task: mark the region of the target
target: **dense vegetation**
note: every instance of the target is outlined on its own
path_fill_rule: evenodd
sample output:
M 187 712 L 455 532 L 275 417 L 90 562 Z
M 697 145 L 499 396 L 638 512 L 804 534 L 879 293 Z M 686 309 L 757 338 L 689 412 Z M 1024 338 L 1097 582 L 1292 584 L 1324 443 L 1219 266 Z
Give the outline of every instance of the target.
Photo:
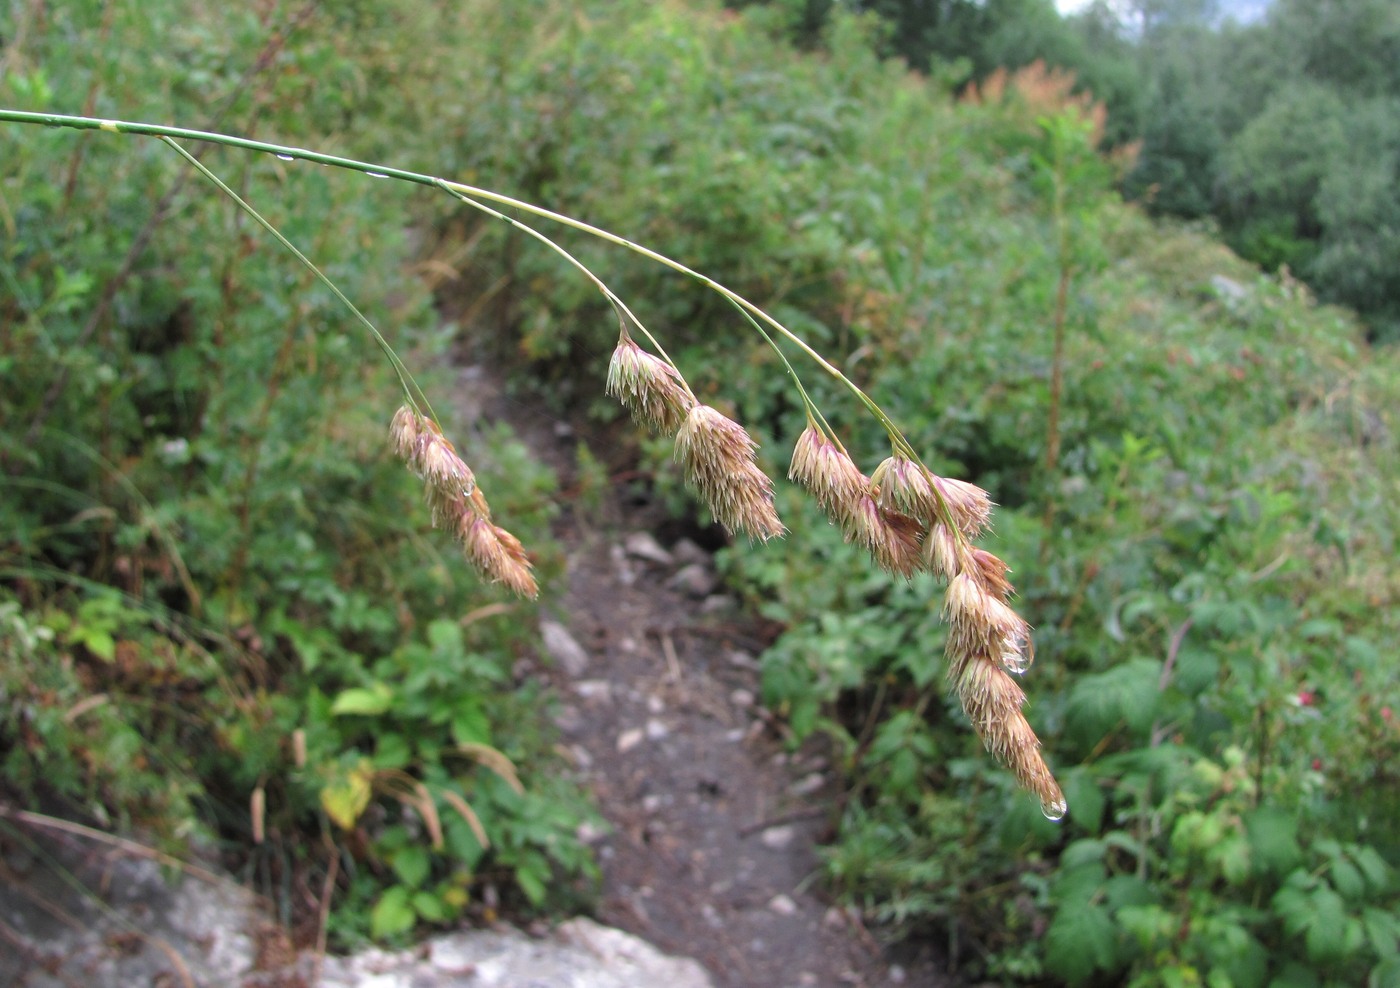
M 1072 17 L 1060 17 L 1052 0 L 862 0 L 854 6 L 878 13 L 889 27 L 884 49 L 959 85 L 1040 60 L 1073 72 L 1081 89 L 1092 92 L 1109 109 L 1108 144 L 1136 143 L 1139 162 L 1122 183 L 1125 193 L 1159 214 L 1212 220 L 1235 251 L 1273 272 L 1285 265 L 1326 300 L 1354 307 L 1366 318 L 1373 339 L 1400 339 L 1400 232 L 1400 7 L 1390 0 L 1272 0 L 1267 4 L 1204 0 L 1098 0 Z M 835 7 L 830 0 L 794 0 L 778 5 L 793 12 L 793 32 L 811 43 Z M 1232 14 L 1266 12 L 1241 24 Z
M 779 489 L 787 542 L 726 551 L 730 581 L 785 630 L 763 660 L 763 693 L 800 738 L 825 737 L 849 775 L 825 875 L 837 892 L 898 932 L 941 931 L 967 976 L 1068 984 L 1382 985 L 1400 972 L 1397 630 L 1398 358 L 1288 275 L 1268 278 L 1198 231 L 1152 221 L 1115 192 L 1128 164 L 1099 156 L 1099 112 L 1053 72 L 1004 74 L 963 93 L 880 60 L 880 24 L 837 11 L 823 22 L 817 56 L 788 48 L 795 8 L 759 7 L 737 16 L 674 4 L 532 2 L 328 8 L 282 37 L 291 9 L 189 15 L 177 5 L 32 7 L 1 26 L 0 104 L 186 123 L 224 105 L 221 127 L 463 178 L 576 214 L 681 258 L 775 311 L 884 403 L 934 469 L 985 485 L 1001 503 L 991 548 L 1014 565 L 1024 611 L 1038 627 L 1031 710 L 1071 801 L 1068 822 L 1052 825 L 980 749 L 944 688 L 937 588 L 880 575 L 795 490 Z M 12 233 L 0 258 L 0 445 L 6 494 L 0 505 L 0 739 L 8 788 L 57 791 L 88 811 L 178 837 L 194 829 L 240 848 L 252 876 L 324 877 L 329 837 L 345 862 L 335 919 L 345 937 L 456 917 L 492 881 L 544 903 L 549 877 L 588 870 L 572 834 L 580 805 L 550 774 L 528 688 L 511 680 L 512 661 L 529 645 L 411 504 L 414 483 L 386 454 L 383 432 L 396 400 L 392 376 L 329 298 L 221 199 L 191 183 L 155 212 L 185 167 L 159 144 L 11 128 L 0 132 L 0 219 Z M 548 394 L 571 414 L 616 415 L 599 395 L 617 327 L 595 292 L 546 252 L 429 196 L 354 176 L 211 150 L 204 159 L 259 205 L 370 311 L 430 387 L 447 388 L 451 337 L 500 339 L 522 394 Z M 724 404 L 761 435 L 770 472 L 781 473 L 803 418 L 779 363 L 728 306 L 641 260 L 570 234 L 563 239 L 648 319 L 706 400 Z M 551 482 L 500 434 L 463 429 L 499 510 L 544 536 Z M 863 465 L 886 454 L 880 430 L 823 377 L 806 383 Z M 458 326 L 436 326 L 428 282 L 451 267 L 465 276 L 436 283 L 466 314 Z M 486 853 L 447 792 L 461 793 L 494 842 Z M 266 803 L 265 843 L 253 847 L 247 806 L 257 792 Z M 438 814 L 441 848 L 399 806 Z M 643 444 L 662 487 L 675 475 Z M 124 262 L 148 222 L 150 245 Z

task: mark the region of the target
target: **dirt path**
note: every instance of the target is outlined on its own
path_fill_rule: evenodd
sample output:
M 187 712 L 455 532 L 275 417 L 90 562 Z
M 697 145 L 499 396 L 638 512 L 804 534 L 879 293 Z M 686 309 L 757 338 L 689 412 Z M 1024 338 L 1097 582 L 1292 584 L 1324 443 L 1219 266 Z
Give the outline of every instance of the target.
M 860 922 L 821 898 L 815 846 L 831 824 L 834 778 L 820 752 L 785 753 L 774 719 L 757 705 L 757 653 L 765 642 L 719 586 L 709 553 L 688 538 L 634 485 L 617 485 L 586 521 L 567 505 L 555 532 L 568 550 L 567 585 L 543 588 L 545 640 L 554 659 L 550 673 L 564 701 L 557 720 L 563 739 L 613 830 L 596 843 L 605 881 L 598 919 L 643 937 L 666 951 L 695 957 L 727 988 L 778 988 L 948 984 L 930 958 L 893 965 Z M 536 409 L 503 399 L 478 367 L 464 370 L 482 413 L 508 419 L 537 456 L 561 470 L 567 488 L 578 437 Z

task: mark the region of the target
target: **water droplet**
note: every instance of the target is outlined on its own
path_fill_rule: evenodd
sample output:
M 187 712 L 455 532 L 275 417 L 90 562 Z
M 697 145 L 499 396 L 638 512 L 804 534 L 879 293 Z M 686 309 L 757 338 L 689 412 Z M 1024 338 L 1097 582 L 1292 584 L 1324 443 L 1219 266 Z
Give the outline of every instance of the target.
M 276 157 L 281 160 L 288 161 L 295 160 L 293 156 L 281 154 L 277 154 Z
M 464 485 L 462 492 L 463 496 L 470 497 L 475 489 L 475 485 L 474 482 L 469 482 Z
M 1068 809 L 1068 805 L 1062 796 L 1061 798 L 1050 801 L 1042 801 L 1041 808 L 1043 815 L 1049 820 L 1053 822 L 1057 822 L 1063 819 L 1067 813 Z
M 376 172 L 365 172 L 369 177 L 376 178 L 388 178 L 389 176 L 385 174 Z
M 1015 635 L 1004 639 L 1002 653 L 1000 657 L 1002 664 L 1007 671 L 1018 676 L 1024 674 L 1029 668 L 1033 661 L 1033 652 L 1028 638 L 1022 635 Z

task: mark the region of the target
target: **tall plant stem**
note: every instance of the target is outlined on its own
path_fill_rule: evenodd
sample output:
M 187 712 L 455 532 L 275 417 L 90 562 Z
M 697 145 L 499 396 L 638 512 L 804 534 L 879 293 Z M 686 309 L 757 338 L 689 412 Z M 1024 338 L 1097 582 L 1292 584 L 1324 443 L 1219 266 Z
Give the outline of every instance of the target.
M 756 305 L 732 290 L 684 264 L 609 231 L 531 203 L 485 189 L 425 174 L 303 149 L 221 134 L 138 122 L 0 109 L 0 123 L 8 122 L 206 142 L 275 155 L 284 160 L 302 160 L 364 173 L 373 177 L 394 179 L 431 187 L 515 209 L 568 226 L 634 252 L 698 281 L 747 311 L 802 350 L 826 372 L 843 384 L 892 435 L 907 456 L 915 452 L 904 442 L 892 420 L 860 387 L 787 327 Z
M 1054 134 L 1054 145 L 1052 214 L 1055 228 L 1057 257 L 1059 271 L 1053 319 L 1053 345 L 1051 377 L 1046 429 L 1046 450 L 1044 467 L 1046 488 L 1040 555 L 1041 565 L 1047 561 L 1051 547 L 1051 534 L 1057 507 L 1056 502 L 1057 476 L 1061 446 L 1060 421 L 1063 388 L 1065 336 L 1068 294 L 1073 272 L 1070 254 L 1070 240 L 1065 198 L 1065 153 L 1061 136 Z
M 175 140 L 200 141 L 274 155 L 283 160 L 300 160 L 359 172 L 373 177 L 393 179 L 443 190 L 480 206 L 479 199 L 565 225 L 638 254 L 704 284 L 793 344 L 848 390 L 886 430 L 896 452 L 923 467 L 921 459 L 891 418 L 866 392 L 795 333 L 760 307 L 736 292 L 676 260 L 609 231 L 531 203 L 485 189 L 421 173 L 284 145 L 279 145 L 224 134 L 136 122 L 78 116 L 0 109 L 0 123 L 18 123 L 161 138 L 181 153 L 312 270 L 371 332 L 401 376 L 411 401 L 413 396 L 406 370 L 375 328 L 327 278 L 269 223 L 181 147 Z M 961 545 L 966 545 L 940 492 L 934 489 L 939 512 Z M 550 240 L 531 230 L 533 236 L 553 245 Z
M 168 136 L 163 136 L 162 141 L 174 149 L 207 179 L 218 188 L 301 262 L 355 317 L 368 331 L 383 352 L 398 376 L 408 401 L 417 408 L 421 398 L 422 406 L 436 420 L 426 396 L 416 384 L 411 374 L 384 337 L 368 318 L 307 256 L 294 245 L 273 225 L 193 155 Z

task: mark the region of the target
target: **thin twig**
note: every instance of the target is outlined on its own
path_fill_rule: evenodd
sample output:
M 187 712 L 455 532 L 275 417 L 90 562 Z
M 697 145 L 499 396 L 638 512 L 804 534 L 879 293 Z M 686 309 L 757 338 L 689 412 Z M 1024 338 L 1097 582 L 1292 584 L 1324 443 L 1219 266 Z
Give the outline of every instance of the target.
M 791 811 L 753 823 L 741 827 L 738 832 L 739 837 L 745 838 L 764 830 L 784 824 L 823 817 L 829 813 L 829 807 L 807 807 Z
M 678 682 L 683 677 L 673 640 L 668 632 L 662 632 L 660 636 L 662 648 L 668 667 L 671 680 Z
M 312 988 L 316 988 L 320 983 L 323 965 L 326 953 L 330 905 L 338 876 L 340 853 L 332 838 L 327 837 L 330 848 L 330 859 L 318 909 L 318 923 L 311 982 Z
M 0 804 L 0 816 L 28 825 L 67 833 L 117 848 L 133 856 L 153 860 L 215 885 L 222 885 L 242 888 L 231 880 L 154 848 L 73 822 Z

